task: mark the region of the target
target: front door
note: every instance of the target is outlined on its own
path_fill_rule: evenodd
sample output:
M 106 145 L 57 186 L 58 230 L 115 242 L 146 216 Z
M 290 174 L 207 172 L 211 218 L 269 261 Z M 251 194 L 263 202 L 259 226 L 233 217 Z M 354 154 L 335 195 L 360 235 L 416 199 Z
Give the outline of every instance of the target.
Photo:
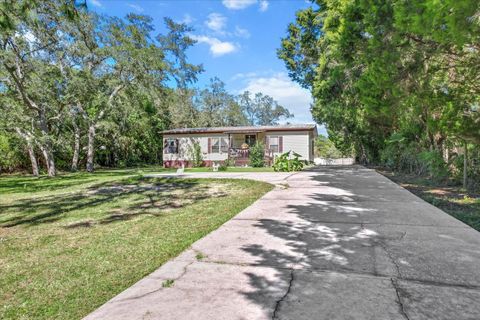
M 245 143 L 249 145 L 249 146 L 253 146 L 256 142 L 256 135 L 245 135 Z

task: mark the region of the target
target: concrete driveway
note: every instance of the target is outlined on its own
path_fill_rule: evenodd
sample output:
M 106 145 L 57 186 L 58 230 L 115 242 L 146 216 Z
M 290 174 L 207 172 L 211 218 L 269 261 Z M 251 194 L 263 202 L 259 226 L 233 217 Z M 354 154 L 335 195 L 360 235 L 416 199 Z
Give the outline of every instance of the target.
M 117 296 L 85 318 L 88 319 L 319 319 L 361 319 L 370 320 L 403 319 L 407 320 L 422 319 L 480 319 L 480 233 L 425 202 L 373 171 L 358 166 L 319 168 L 294 174 L 256 173 L 244 173 L 192 174 L 198 176 L 249 178 L 281 184 L 288 183 L 288 188 L 278 187 L 209 235 L 193 244 L 191 248 Z M 174 280 L 172 287 L 162 287 L 168 279 Z

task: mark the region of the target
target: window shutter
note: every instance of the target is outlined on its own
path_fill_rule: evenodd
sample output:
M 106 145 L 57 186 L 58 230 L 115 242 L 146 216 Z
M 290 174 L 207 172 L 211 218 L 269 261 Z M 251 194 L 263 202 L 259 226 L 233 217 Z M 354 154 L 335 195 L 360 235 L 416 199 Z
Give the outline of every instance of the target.
M 279 136 L 278 139 L 279 149 L 279 153 L 282 153 L 283 151 L 283 136 Z
M 175 153 L 179 153 L 179 139 L 175 139 Z
M 208 153 L 211 153 L 212 151 L 212 149 L 211 138 L 208 138 Z

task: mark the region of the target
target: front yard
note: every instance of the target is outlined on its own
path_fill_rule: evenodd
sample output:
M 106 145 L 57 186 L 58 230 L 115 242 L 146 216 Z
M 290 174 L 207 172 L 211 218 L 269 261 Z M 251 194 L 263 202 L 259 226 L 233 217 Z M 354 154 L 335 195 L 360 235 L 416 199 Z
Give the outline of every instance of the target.
M 76 319 L 80 318 L 157 268 L 161 265 L 187 248 L 195 241 L 218 227 L 272 188 L 269 184 L 244 180 L 184 179 L 144 179 L 134 170 L 101 171 L 92 175 L 82 173 L 70 174 L 51 179 L 14 176 L 0 177 L 0 309 L 0 319 Z

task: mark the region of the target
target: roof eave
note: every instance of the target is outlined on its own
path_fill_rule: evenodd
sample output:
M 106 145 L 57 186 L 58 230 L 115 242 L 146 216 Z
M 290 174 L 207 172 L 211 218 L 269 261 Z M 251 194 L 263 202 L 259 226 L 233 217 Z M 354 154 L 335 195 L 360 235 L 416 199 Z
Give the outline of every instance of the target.
M 287 127 L 255 129 L 247 129 L 243 130 L 239 129 L 225 130 L 190 130 L 184 129 L 174 130 L 176 129 L 171 130 L 167 130 L 160 132 L 163 134 L 198 134 L 221 133 L 228 133 L 232 134 L 237 133 L 258 133 L 262 132 L 283 131 L 307 131 L 316 130 L 316 125 L 300 127 L 287 128 Z

